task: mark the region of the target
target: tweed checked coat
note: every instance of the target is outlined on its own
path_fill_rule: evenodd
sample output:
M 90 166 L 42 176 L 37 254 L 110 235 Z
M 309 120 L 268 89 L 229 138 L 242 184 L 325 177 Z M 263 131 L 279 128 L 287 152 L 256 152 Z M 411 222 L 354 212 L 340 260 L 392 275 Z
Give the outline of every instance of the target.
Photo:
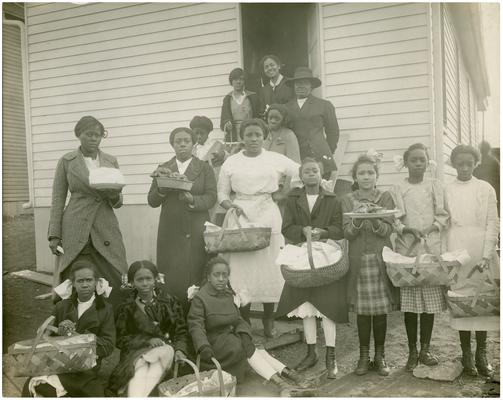
M 96 250 L 115 268 L 122 274 L 127 272 L 126 253 L 118 221 L 113 210 L 122 206 L 122 195 L 117 203 L 113 204 L 102 196 L 99 191 L 89 187 L 89 172 L 82 153 L 79 149 L 64 155 L 57 164 L 53 186 L 51 211 L 48 232 L 48 239 L 56 237 L 61 239 L 64 252 L 59 258 L 59 263 L 55 277 L 55 283 L 59 283 L 61 274 L 72 262 L 77 257 L 91 237 L 92 243 Z M 98 154 L 100 167 L 119 168 L 116 158 L 99 150 Z M 65 207 L 68 190 L 70 194 L 69 204 Z
M 296 98 L 292 99 L 285 104 L 287 108 L 291 122 L 291 127 L 298 139 L 301 159 L 308 157 L 313 157 L 323 163 L 324 171 L 328 176 L 331 171 L 336 170 L 336 165 L 332 155 L 336 150 L 339 138 L 339 128 L 334 107 L 331 102 L 311 95 L 309 95 L 300 109 Z

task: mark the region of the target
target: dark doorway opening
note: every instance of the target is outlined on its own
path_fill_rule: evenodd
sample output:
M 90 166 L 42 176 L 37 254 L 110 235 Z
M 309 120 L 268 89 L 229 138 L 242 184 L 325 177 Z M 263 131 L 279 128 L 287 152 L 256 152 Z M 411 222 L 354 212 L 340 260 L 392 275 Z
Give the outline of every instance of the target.
M 309 16 L 314 5 L 298 3 L 283 4 L 279 3 L 243 3 L 241 6 L 244 68 L 247 73 L 246 87 L 250 90 L 257 92 L 261 86 L 261 78 L 265 78 L 259 64 L 260 59 L 267 54 L 277 55 L 282 61 L 281 73 L 287 77 L 291 77 L 296 67 L 309 65 L 308 32 Z

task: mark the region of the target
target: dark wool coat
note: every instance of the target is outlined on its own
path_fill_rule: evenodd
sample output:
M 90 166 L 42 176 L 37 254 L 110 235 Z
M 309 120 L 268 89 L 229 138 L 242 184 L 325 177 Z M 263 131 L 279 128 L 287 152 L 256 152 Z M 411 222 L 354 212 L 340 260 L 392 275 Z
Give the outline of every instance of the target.
M 261 113 L 265 112 L 266 107 L 275 104 L 286 104 L 290 100 L 295 98 L 295 94 L 294 89 L 286 84 L 287 78 L 283 76 L 283 78 L 279 85 L 273 88 L 268 81 L 260 90 L 259 95 L 261 109 Z
M 104 397 L 104 389 L 101 383 L 98 379 L 97 374 L 101 364 L 101 360 L 111 354 L 115 348 L 116 334 L 112 306 L 105 301 L 101 296 L 97 296 L 92 306 L 81 315 L 80 320 L 78 317 L 77 304 L 77 298 L 75 294 L 71 298 L 57 302 L 53 315 L 56 317 L 54 325 L 57 326 L 64 320 L 69 320 L 76 323 L 76 331 L 81 334 L 92 333 L 96 335 L 97 341 L 97 349 L 98 362 L 96 367 L 91 370 L 78 373 L 59 374 L 60 381 L 70 397 Z
M 224 97 L 221 109 L 220 128 L 223 132 L 225 124 L 229 121 L 233 122 L 233 119 L 231 107 L 231 100 L 232 96 L 230 92 Z M 259 98 L 257 94 L 253 92 L 245 90 L 245 93 L 251 104 L 253 118 L 259 117 L 261 110 L 260 102 Z M 225 140 L 230 142 L 230 135 L 226 132 Z M 239 132 L 236 133 L 239 135 Z
M 236 376 L 238 380 L 242 380 L 247 364 L 247 358 L 239 334 L 247 334 L 251 337 L 251 330 L 249 325 L 243 320 L 237 307 L 233 301 L 232 291 L 218 292 L 207 282 L 198 292 L 192 300 L 190 310 L 187 317 L 187 323 L 194 347 L 198 352 L 204 345 L 209 345 L 213 350 L 216 358 L 221 364 L 224 370 Z M 202 367 L 207 369 L 214 368 L 213 364 L 208 364 L 201 362 Z
M 282 232 L 288 242 L 298 244 L 307 241 L 302 232 L 302 227 L 309 226 L 328 230 L 330 239 L 339 240 L 343 238 L 341 206 L 336 194 L 321 190 L 312 211 L 310 213 L 305 188 L 295 188 L 288 195 L 283 221 Z M 285 283 L 279 303 L 277 312 L 278 316 L 286 315 L 307 301 L 314 305 L 321 313 L 335 322 L 344 323 L 348 322 L 348 314 L 346 298 L 347 276 L 340 280 L 322 287 L 301 289 L 292 287 Z
M 334 106 L 329 101 L 310 95 L 300 109 L 296 98 L 291 99 L 286 105 L 291 121 L 291 128 L 297 136 L 299 143 L 301 159 L 308 157 L 313 157 L 323 162 L 325 174 L 329 175 L 330 172 L 336 169 L 336 165 L 332 155 L 336 150 L 339 137 L 339 129 Z
M 164 197 L 160 196 L 156 180 L 153 180 L 148 196 L 148 204 L 152 207 L 162 207 L 159 222 L 157 242 L 157 265 L 160 272 L 165 274 L 166 288 L 169 293 L 177 297 L 188 311 L 187 294 L 187 289 L 194 284 L 199 285 L 203 277 L 203 272 L 207 259 L 203 237 L 204 223 L 210 220 L 208 210 L 212 208 L 217 198 L 214 172 L 208 163 L 193 157 L 185 173 L 189 180 L 194 182 L 191 192 L 194 198 L 194 206 L 190 207 L 179 199 L 179 191 L 171 191 Z M 177 172 L 176 158 L 161 165 Z
M 351 306 L 355 304 L 357 281 L 360 270 L 362 254 L 374 254 L 378 260 L 380 276 L 385 284 L 388 297 L 391 302 L 394 309 L 398 309 L 399 303 L 399 289 L 394 287 L 388 277 L 386 270 L 385 264 L 382 258 L 382 251 L 385 246 L 392 248 L 390 236 L 393 231 L 393 218 L 384 218 L 379 220 L 379 227 L 375 232 L 370 224 L 365 224 L 362 228 L 358 229 L 354 227 L 350 218 L 343 216 L 343 223 L 344 235 L 349 242 L 349 260 L 350 264 L 348 290 L 348 304 Z M 385 192 L 375 189 L 370 199 L 365 199 L 361 196 L 361 192 L 357 190 L 342 197 L 341 201 L 342 213 L 351 212 L 356 208 L 358 202 L 370 201 L 387 209 L 394 209 L 395 205 L 390 193 L 386 191 Z
M 58 270 L 54 275 L 56 284 L 60 283 L 61 274 L 76 258 L 91 238 L 94 247 L 120 274 L 127 273 L 126 253 L 118 221 L 113 210 L 122 206 L 122 198 L 115 204 L 101 197 L 100 192 L 90 187 L 89 182 L 89 173 L 81 150 L 77 150 L 66 154 L 60 159 L 57 165 L 53 185 L 51 212 L 48 230 L 48 238 L 55 237 L 62 239 L 64 254 L 58 257 L 59 261 Z M 101 167 L 119 168 L 116 158 L 99 150 L 98 156 Z M 69 203 L 65 208 L 65 202 L 69 191 L 71 195 Z
M 179 301 L 173 296 L 164 293 L 155 297 L 154 302 L 151 307 L 155 319 L 147 315 L 137 304 L 133 295 L 118 308 L 116 315 L 117 346 L 121 351 L 119 363 L 114 370 L 110 378 L 110 390 L 116 392 L 127 384 L 134 375 L 136 361 L 143 354 L 150 350 L 149 339 L 158 338 L 171 345 L 175 351 L 179 350 L 188 355 L 188 334 L 183 309 Z

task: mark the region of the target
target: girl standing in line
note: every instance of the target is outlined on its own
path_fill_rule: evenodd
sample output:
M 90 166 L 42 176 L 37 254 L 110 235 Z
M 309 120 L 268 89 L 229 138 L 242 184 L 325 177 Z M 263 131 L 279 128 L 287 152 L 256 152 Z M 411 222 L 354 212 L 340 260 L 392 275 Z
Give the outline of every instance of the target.
M 360 346 L 360 356 L 355 373 L 359 375 L 367 374 L 369 367 L 369 347 L 371 330 L 373 330 L 375 349 L 374 365 L 378 373 L 383 376 L 388 375 L 390 371 L 385 361 L 384 348 L 387 325 L 387 314 L 398 309 L 399 300 L 397 290 L 392 285 L 387 275 L 384 262 L 382 258 L 382 251 L 384 246 L 391 247 L 390 236 L 393 230 L 392 218 L 386 218 L 352 219 L 343 215 L 343 223 L 344 235 L 349 242 L 349 257 L 350 267 L 349 272 L 348 295 L 349 309 L 357 314 L 357 323 Z M 352 170 L 352 176 L 358 185 L 358 189 L 344 196 L 341 204 L 343 213 L 352 212 L 363 204 L 372 203 L 387 209 L 394 209 L 394 203 L 390 193 L 381 191 L 375 187 L 378 176 L 378 168 L 376 159 L 367 155 L 361 155 L 354 164 Z
M 400 210 L 395 226 L 398 236 L 395 247 L 397 252 L 403 255 L 418 256 L 416 248 L 413 253 L 409 253 L 409 249 L 424 239 L 428 247 L 435 255 L 442 254 L 441 232 L 446 228 L 449 216 L 444 207 L 443 187 L 437 179 L 425 179 L 424 175 L 429 162 L 427 147 L 419 142 L 410 146 L 403 156 L 403 162 L 409 172 L 409 176 L 395 186 L 393 192 L 397 208 Z M 404 318 L 408 341 L 409 354 L 406 366 L 406 371 L 411 371 L 417 366 L 418 362 L 429 366 L 438 365 L 438 360 L 429 350 L 434 321 L 434 314 L 446 311 L 446 304 L 444 296 L 444 286 L 430 286 L 428 287 L 400 287 L 401 312 L 404 312 Z M 420 352 L 417 351 L 417 339 L 418 315 L 420 324 Z
M 110 355 L 114 351 L 116 334 L 115 330 L 113 310 L 111 305 L 105 301 L 102 294 L 98 294 L 96 288 L 99 278 L 96 267 L 90 261 L 81 259 L 74 262 L 69 272 L 71 283 L 69 290 L 68 297 L 62 295 L 63 300 L 57 303 L 53 314 L 55 318 L 54 325 L 58 327 L 58 336 L 66 336 L 76 333 L 80 334 L 91 333 L 96 334 L 96 341 L 97 365 L 92 369 L 87 371 L 29 378 L 24 386 L 22 397 L 105 397 L 104 388 L 97 374 L 100 368 L 102 359 Z
M 312 288 L 295 288 L 285 283 L 281 296 L 277 312 L 277 316 L 299 317 L 303 319 L 304 333 L 307 346 L 307 354 L 296 367 L 296 371 L 303 371 L 315 365 L 318 359 L 316 352 L 316 318 L 322 318 L 326 349 L 326 361 L 327 377 L 334 380 L 338 371 L 335 357 L 336 323 L 348 323 L 348 315 L 346 296 L 347 279 L 343 279 L 324 286 Z M 304 188 L 295 188 L 288 195 L 283 221 L 282 232 L 288 241 L 294 244 L 304 243 L 312 227 L 312 241 L 327 239 L 338 240 L 344 237 L 342 227 L 342 214 L 339 200 L 334 193 L 324 190 L 320 185 L 323 172 L 322 164 L 311 158 L 305 158 L 300 168 L 300 177 L 304 184 Z
M 119 306 L 116 318 L 117 340 L 117 346 L 121 351 L 119 363 L 114 370 L 110 378 L 110 389 L 122 397 L 147 397 L 161 380 L 177 359 L 184 358 L 187 353 L 187 328 L 182 307 L 176 298 L 160 292 L 155 287 L 159 274 L 155 265 L 149 261 L 137 261 L 130 266 L 127 277 L 129 283 L 133 288 L 133 296 L 126 302 Z
M 478 151 L 470 145 L 459 145 L 453 149 L 450 157 L 451 163 L 457 171 L 457 179 L 446 186 L 445 195 L 447 209 L 450 215 L 450 225 L 447 235 L 447 250 L 466 249 L 472 259 L 460 269 L 460 278 L 456 285 L 450 287 L 453 291 L 477 287 L 480 281 L 480 273 L 487 274 L 493 279 L 499 279 L 499 258 L 496 252 L 499 229 L 499 221 L 496 203 L 496 193 L 490 184 L 486 182 L 473 177 L 473 171 L 480 158 Z M 478 316 L 465 318 L 452 318 L 451 327 L 459 331 L 460 342 L 463 354 L 462 361 L 465 373 L 474 376 L 478 375 L 489 376 L 493 373 L 493 369 L 487 359 L 487 331 L 499 330 L 499 316 Z M 471 331 L 475 331 L 476 342 L 475 363 L 471 351 Z

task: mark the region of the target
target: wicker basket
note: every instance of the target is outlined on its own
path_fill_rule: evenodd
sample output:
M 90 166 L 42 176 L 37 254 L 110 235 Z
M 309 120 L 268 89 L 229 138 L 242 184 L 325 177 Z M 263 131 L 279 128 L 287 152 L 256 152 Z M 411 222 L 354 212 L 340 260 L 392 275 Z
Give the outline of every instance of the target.
M 193 183 L 192 181 L 176 178 L 165 176 L 159 176 L 155 178 L 159 188 L 166 188 L 174 190 L 190 191 L 192 189 Z
M 41 325 L 37 332 L 37 336 L 34 340 L 22 341 L 10 346 L 8 351 L 9 355 L 14 361 L 14 376 L 37 376 L 84 371 L 92 369 L 96 364 L 96 338 L 94 334 L 88 334 L 76 335 L 69 337 L 48 337 L 45 331 L 57 329 L 49 325 L 54 321 L 55 317 L 51 316 Z
M 492 295 L 485 295 L 461 297 L 454 297 L 447 295 L 446 297 L 447 303 L 453 317 L 458 318 L 484 316 L 500 316 L 500 298 L 498 294 Z
M 335 264 L 318 268 L 314 267 L 312 252 L 311 230 L 307 235 L 307 241 L 308 259 L 311 269 L 307 270 L 302 270 L 294 269 L 286 265 L 281 265 L 281 271 L 287 285 L 298 288 L 308 288 L 324 286 L 340 279 L 347 273 L 349 266 L 347 251 L 347 241 L 343 240 L 337 241 L 342 251 L 342 258 Z
M 439 256 L 435 256 L 435 261 L 431 262 L 422 262 L 422 258 L 419 254 L 413 264 L 404 264 L 385 261 L 387 274 L 392 283 L 395 287 L 410 287 L 433 286 L 448 286 L 456 282 L 459 268 L 462 266 L 458 261 L 445 261 Z M 407 253 L 408 257 L 418 246 L 422 246 L 424 253 L 432 254 L 424 240 L 416 240 L 411 245 Z M 383 248 L 383 258 L 386 251 Z
M 203 232 L 206 250 L 209 253 L 221 253 L 244 252 L 260 250 L 269 246 L 272 229 L 268 227 L 252 228 L 243 228 L 240 223 L 234 209 L 230 209 L 227 213 L 222 226 L 227 226 L 228 221 L 231 216 L 235 219 L 238 229 L 223 229 L 217 232 Z
M 200 356 L 198 355 L 196 364 L 186 359 L 181 360 L 191 366 L 195 374 L 191 374 L 180 377 L 178 377 L 178 362 L 175 364 L 173 378 L 158 385 L 158 392 L 161 397 L 172 397 L 175 395 L 182 389 L 188 385 L 196 381 L 197 383 L 197 391 L 190 392 L 181 397 L 192 397 L 196 396 L 213 397 L 235 397 L 236 382 L 236 378 L 232 376 L 232 382 L 225 384 L 224 382 L 222 369 L 220 364 L 214 357 L 212 360 L 216 367 L 219 379 L 219 386 L 207 389 L 203 389 L 202 382 L 203 379 L 211 376 L 215 370 L 199 372 Z

